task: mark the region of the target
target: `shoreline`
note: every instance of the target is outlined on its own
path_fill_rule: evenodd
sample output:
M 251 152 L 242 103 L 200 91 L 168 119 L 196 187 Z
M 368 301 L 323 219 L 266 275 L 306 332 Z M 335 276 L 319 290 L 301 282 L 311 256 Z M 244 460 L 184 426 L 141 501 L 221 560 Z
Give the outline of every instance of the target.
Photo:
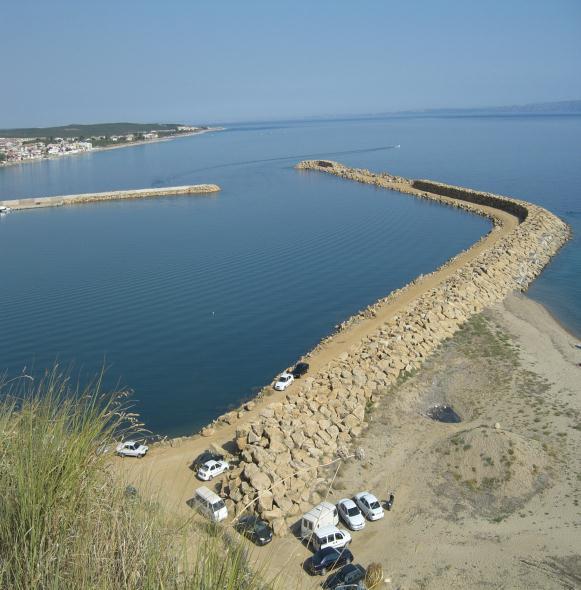
M 373 561 L 381 562 L 392 583 L 387 588 L 443 590 L 497 587 L 574 588 L 581 579 L 578 517 L 579 485 L 575 475 L 579 470 L 581 392 L 578 386 L 581 351 L 572 349 L 569 337 L 539 303 L 520 293 L 484 310 L 442 346 L 417 373 L 388 391 L 369 414 L 369 426 L 357 442 L 366 450 L 365 462 L 348 461 L 328 492 L 332 503 L 361 489 L 371 489 L 382 501 L 390 491 L 395 492 L 395 507 L 384 519 L 353 535 L 352 551 L 364 565 Z M 310 553 L 291 537 L 273 541 L 273 564 L 267 557 L 262 565 L 273 575 L 284 569 L 300 588 L 315 587 L 298 566 Z M 444 423 L 430 419 L 429 409 L 443 405 L 451 406 L 461 417 L 460 423 Z
M 577 341 L 581 344 L 581 333 L 577 334 L 572 328 L 571 329 L 565 321 L 560 319 L 551 309 L 548 304 L 546 304 L 538 299 L 529 295 L 526 297 L 538 305 L 548 314 L 549 314 L 553 321 L 560 326 L 561 329 L 566 333 L 573 339 Z
M 227 128 L 221 127 L 217 127 L 194 131 L 181 133 L 173 136 L 132 142 L 93 148 L 93 149 L 83 152 L 73 153 L 56 156 L 49 156 L 41 158 L 11 162 L 7 162 L 0 164 L 0 169 L 23 164 L 30 164 L 42 162 L 50 160 L 60 160 L 64 157 L 81 156 L 97 152 L 124 148 L 128 148 L 136 146 L 169 141 L 183 137 L 187 137 L 225 130 Z

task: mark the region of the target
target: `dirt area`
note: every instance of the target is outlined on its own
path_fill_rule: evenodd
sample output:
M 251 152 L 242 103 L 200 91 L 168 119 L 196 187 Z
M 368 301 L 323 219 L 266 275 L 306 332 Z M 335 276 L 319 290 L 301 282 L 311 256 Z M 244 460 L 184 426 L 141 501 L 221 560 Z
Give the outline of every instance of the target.
M 391 490 L 396 494 L 393 510 L 381 521 L 368 523 L 363 531 L 353 533 L 352 551 L 357 562 L 365 566 L 374 560 L 383 564 L 386 579 L 385 588 L 410 589 L 500 588 L 513 589 L 571 589 L 581 587 L 581 455 L 581 351 L 574 347 L 575 339 L 564 331 L 541 306 L 521 296 L 511 296 L 502 304 L 474 318 L 416 373 L 384 393 L 378 405 L 369 408 L 369 428 L 358 443 L 365 451 L 365 460 L 342 464 L 327 499 L 334 502 L 367 488 L 384 501 Z M 285 570 L 286 587 L 315 588 L 322 581 L 305 575 L 300 565 L 311 553 L 292 537 L 277 539 L 258 556 L 272 574 Z M 448 405 L 462 418 L 460 423 L 442 423 L 427 417 L 435 405 Z

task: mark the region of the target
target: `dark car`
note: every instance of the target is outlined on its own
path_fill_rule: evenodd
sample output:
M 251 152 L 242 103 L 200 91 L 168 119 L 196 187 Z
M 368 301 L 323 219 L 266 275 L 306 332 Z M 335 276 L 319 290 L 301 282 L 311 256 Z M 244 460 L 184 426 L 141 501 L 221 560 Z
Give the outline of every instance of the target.
M 346 564 L 350 564 L 353 560 L 353 554 L 346 548 L 337 549 L 330 546 L 315 553 L 311 558 L 308 565 L 309 572 L 313 575 L 324 575 L 331 570 Z
M 273 537 L 272 530 L 266 522 L 253 515 L 248 515 L 240 518 L 235 527 L 239 532 L 256 544 L 262 546 L 271 542 Z
M 333 590 L 340 587 L 347 586 L 352 586 L 356 588 L 359 583 L 365 578 L 366 572 L 365 568 L 358 564 L 347 564 L 338 571 L 333 574 L 323 583 L 322 587 L 328 590 Z
M 224 456 L 220 454 L 207 450 L 206 450 L 197 457 L 191 464 L 190 469 L 197 472 L 204 463 L 211 460 L 216 461 L 220 461 L 224 460 Z
M 301 377 L 307 373 L 309 369 L 309 364 L 304 362 L 300 362 L 293 368 L 292 373 L 292 374 L 295 378 L 299 378 Z

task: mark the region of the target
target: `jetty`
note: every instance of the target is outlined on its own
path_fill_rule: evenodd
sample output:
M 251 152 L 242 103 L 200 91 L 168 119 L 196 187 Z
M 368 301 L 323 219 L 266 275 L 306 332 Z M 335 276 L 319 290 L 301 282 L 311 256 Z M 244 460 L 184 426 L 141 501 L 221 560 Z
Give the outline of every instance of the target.
M 401 289 L 396 290 L 340 324 L 333 333 L 303 357 L 310 363 L 310 372 L 283 392 L 273 391 L 271 385 L 266 385 L 255 398 L 224 414 L 203 428 L 197 436 L 168 440 L 156 445 L 147 467 L 157 494 L 173 506 L 184 506 L 190 491 L 191 471 L 183 466 L 206 449 L 229 450 L 239 459 L 220 486 L 230 515 L 239 515 L 250 507 L 271 525 L 276 536 L 288 535 L 299 514 L 306 512 L 323 498 L 330 485 L 328 466 L 334 471 L 342 459 L 357 452 L 359 441 L 368 424 L 370 408 L 377 404 L 388 389 L 421 367 L 443 342 L 457 332 L 467 320 L 516 291 L 524 291 L 541 272 L 570 236 L 570 229 L 562 220 L 542 207 L 518 199 L 427 180 L 416 180 L 349 167 L 328 160 L 306 160 L 295 167 L 303 173 L 326 173 L 348 180 L 372 185 L 385 192 L 386 199 L 394 191 L 484 216 L 492 221 L 492 229 L 471 247 L 459 253 L 433 272 L 419 277 Z M 131 470 L 133 478 L 142 466 L 138 465 Z
M 12 210 L 25 210 L 81 204 L 104 201 L 131 199 L 154 198 L 165 196 L 200 195 L 219 192 L 221 188 L 215 184 L 198 184 L 169 187 L 138 189 L 92 193 L 85 193 L 61 196 L 55 196 L 27 198 L 0 201 L 0 206 L 8 207 Z

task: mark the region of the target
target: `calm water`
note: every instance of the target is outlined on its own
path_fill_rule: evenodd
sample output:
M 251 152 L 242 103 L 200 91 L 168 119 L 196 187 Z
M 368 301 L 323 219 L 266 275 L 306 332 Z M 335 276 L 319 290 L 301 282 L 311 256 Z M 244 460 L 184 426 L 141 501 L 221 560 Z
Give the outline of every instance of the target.
M 224 190 L 216 197 L 171 197 L 165 199 L 97 204 L 16 214 L 0 219 L 0 249 L 2 253 L 0 367 L 13 376 L 26 367 L 40 370 L 58 360 L 92 376 L 105 362 L 109 381 L 133 387 L 141 414 L 153 431 L 171 434 L 189 433 L 253 392 L 332 330 L 336 323 L 423 272 L 429 272 L 487 231 L 489 222 L 460 212 L 324 175 L 294 171 L 295 161 L 313 155 L 413 177 L 427 177 L 520 196 L 547 206 L 578 229 L 581 224 L 579 146 L 581 117 L 429 118 L 287 123 L 233 127 L 225 132 L 26 165 L 0 170 L 0 198 L 9 198 L 216 181 Z M 544 302 L 572 329 L 581 333 L 579 241 L 572 242 L 536 283 L 531 294 Z

